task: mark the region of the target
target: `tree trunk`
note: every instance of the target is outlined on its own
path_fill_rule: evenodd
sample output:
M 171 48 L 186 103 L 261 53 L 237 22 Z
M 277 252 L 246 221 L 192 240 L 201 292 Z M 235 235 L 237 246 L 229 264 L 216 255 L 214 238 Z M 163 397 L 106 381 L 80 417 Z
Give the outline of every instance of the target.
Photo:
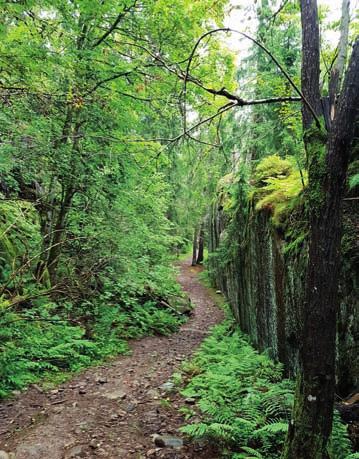
M 302 35 L 302 64 L 301 75 L 302 91 L 305 98 L 309 103 L 312 109 L 312 111 L 305 102 L 302 105 L 302 114 L 304 134 L 307 135 L 306 131 L 310 128 L 313 122 L 313 110 L 316 115 L 321 115 L 321 101 L 319 81 L 320 75 L 320 49 L 319 34 L 318 13 L 316 0 L 301 0 L 301 13 Z
M 70 186 L 66 191 L 56 222 L 56 224 L 54 228 L 53 235 L 46 265 L 49 273 L 50 281 L 52 286 L 56 284 L 56 274 L 59 257 L 61 253 L 62 249 L 63 239 L 63 235 L 65 231 L 66 226 L 65 224 L 67 215 L 70 209 L 72 200 L 74 193 L 74 189 Z
M 191 265 L 194 266 L 196 265 L 197 257 L 198 240 L 197 238 L 198 234 L 198 230 L 196 226 L 194 229 L 193 243 L 192 246 L 192 261 Z
M 49 246 L 47 261 L 45 267 L 48 271 L 50 279 L 51 285 L 56 285 L 56 275 L 58 263 L 62 250 L 64 233 L 66 232 L 66 219 L 71 207 L 73 197 L 76 191 L 75 185 L 76 177 L 76 169 L 77 159 L 80 154 L 79 136 L 80 132 L 81 122 L 78 120 L 73 130 L 72 160 L 71 161 L 72 168 L 70 178 L 66 180 L 63 185 L 64 193 L 60 208 L 57 216 L 55 225 L 51 235 L 51 243 Z
M 196 264 L 202 264 L 204 259 L 204 230 L 203 223 L 201 223 L 198 239 L 198 252 L 197 257 Z
M 37 265 L 35 274 L 36 276 L 37 282 L 44 284 L 48 283 L 48 274 L 47 269 L 49 253 L 53 244 L 55 217 L 54 213 L 55 205 L 54 193 L 55 173 L 53 173 L 47 194 L 50 199 L 46 199 L 44 195 L 39 203 L 38 208 L 41 224 L 42 246 L 42 251 L 40 259 Z M 68 142 L 71 132 L 73 120 L 73 110 L 70 104 L 68 105 L 61 135 L 54 143 L 54 150 L 57 150 Z
M 302 345 L 300 351 L 301 372 L 298 379 L 293 418 L 289 428 L 287 442 L 283 456 L 286 459 L 329 459 L 327 447 L 332 425 L 335 379 L 335 360 L 336 318 L 339 304 L 338 291 L 340 264 L 341 234 L 341 212 L 345 186 L 347 169 L 354 132 L 355 122 L 358 116 L 359 98 L 359 39 L 356 40 L 343 88 L 326 145 L 321 132 L 313 130 L 311 114 L 303 107 L 303 120 L 307 150 L 311 155 L 311 166 L 309 172 L 309 255 L 305 299 L 302 318 L 303 322 Z M 303 67 L 302 91 L 313 108 L 317 106 L 317 90 L 308 76 L 312 74 L 316 79 L 317 63 L 309 58 L 318 52 L 310 48 L 320 45 L 315 36 L 308 42 L 309 36 L 315 29 L 312 22 L 317 20 L 316 6 L 314 1 L 302 0 L 303 46 Z M 309 46 L 309 51 L 304 46 Z

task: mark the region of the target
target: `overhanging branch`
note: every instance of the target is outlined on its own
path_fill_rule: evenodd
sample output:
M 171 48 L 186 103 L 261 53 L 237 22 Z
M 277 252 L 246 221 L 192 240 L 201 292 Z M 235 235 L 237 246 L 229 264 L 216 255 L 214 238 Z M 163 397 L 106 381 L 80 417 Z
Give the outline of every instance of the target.
M 196 51 L 202 40 L 209 36 L 219 32 L 232 33 L 236 33 L 250 40 L 266 53 L 279 69 L 303 102 L 311 113 L 316 122 L 317 126 L 320 127 L 320 122 L 313 108 L 309 102 L 304 96 L 302 92 L 295 83 L 288 73 L 273 54 L 261 43 L 259 41 L 245 33 L 231 28 L 218 28 L 209 31 L 202 35 L 197 41 L 189 57 L 185 73 L 183 77 L 184 83 L 184 99 L 186 96 L 187 80 L 201 87 L 208 92 L 217 95 L 221 95 L 228 98 L 230 100 L 242 100 L 237 96 L 230 93 L 224 88 L 218 91 L 211 88 L 207 88 L 195 79 L 190 76 L 190 67 Z

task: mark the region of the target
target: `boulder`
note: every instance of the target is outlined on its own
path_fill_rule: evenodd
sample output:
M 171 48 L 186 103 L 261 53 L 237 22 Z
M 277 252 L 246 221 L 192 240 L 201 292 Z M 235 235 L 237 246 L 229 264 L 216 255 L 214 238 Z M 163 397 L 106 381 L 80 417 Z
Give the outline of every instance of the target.
M 172 309 L 181 314 L 189 315 L 192 314 L 193 308 L 193 306 L 190 299 L 187 295 L 183 296 L 171 296 L 171 297 L 167 299 L 168 306 Z

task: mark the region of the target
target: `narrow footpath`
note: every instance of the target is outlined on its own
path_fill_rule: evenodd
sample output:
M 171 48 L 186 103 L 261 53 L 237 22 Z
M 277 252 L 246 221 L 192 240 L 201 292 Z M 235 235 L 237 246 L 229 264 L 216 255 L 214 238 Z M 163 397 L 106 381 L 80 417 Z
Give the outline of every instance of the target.
M 180 395 L 165 384 L 181 365 L 181 361 L 188 359 L 198 347 L 209 331 L 210 327 L 222 321 L 223 313 L 216 305 L 216 293 L 200 284 L 198 277 L 201 267 L 190 267 L 188 260 L 179 263 L 180 273 L 178 280 L 196 307 L 190 319 L 177 333 L 167 337 L 148 337 L 131 342 L 131 356 L 121 356 L 100 366 L 89 369 L 53 390 L 43 391 L 38 385 L 33 385 L 25 392 L 0 404 L 0 449 L 8 454 L 0 453 L 0 459 L 61 459 L 92 458 L 125 459 L 163 458 L 180 459 L 214 459 L 219 456 L 203 444 L 187 444 L 177 447 L 159 447 L 154 441 L 154 435 L 167 435 L 181 437 L 177 430 L 185 421 L 177 409 L 185 404 Z

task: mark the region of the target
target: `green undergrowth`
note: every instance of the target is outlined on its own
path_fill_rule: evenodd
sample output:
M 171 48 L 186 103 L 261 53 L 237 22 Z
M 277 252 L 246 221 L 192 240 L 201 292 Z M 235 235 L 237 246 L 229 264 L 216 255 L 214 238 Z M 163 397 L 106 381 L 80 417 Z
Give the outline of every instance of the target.
M 46 380 L 47 384 L 62 382 L 70 374 L 99 363 L 109 357 L 128 352 L 127 340 L 147 335 L 160 334 L 166 335 L 176 331 L 184 320 L 184 316 L 175 313 L 169 309 L 161 308 L 153 301 L 148 301 L 142 304 L 134 302 L 126 305 L 93 304 L 89 303 L 81 305 L 81 311 L 77 311 L 76 320 L 70 317 L 74 314 L 73 305 L 52 303 L 48 300 L 43 299 L 33 303 L 30 309 L 18 311 L 7 310 L 5 305 L 0 313 L 0 397 L 8 396 L 13 390 L 20 390 L 40 380 Z
M 3 200 L 0 192 L 0 397 L 5 397 L 15 390 L 21 390 L 38 381 L 44 381 L 48 384 L 60 382 L 83 368 L 100 363 L 105 359 L 128 351 L 127 340 L 153 334 L 168 334 L 174 332 L 183 321 L 185 316 L 179 312 L 181 293 L 179 285 L 175 281 L 176 272 L 168 255 L 171 238 L 162 237 L 152 222 L 146 226 L 137 212 L 133 230 L 127 229 L 123 234 L 111 229 L 111 249 L 104 244 L 96 243 L 96 249 L 101 246 L 101 257 L 107 261 L 97 267 L 95 247 L 88 248 L 84 242 L 77 248 L 82 254 L 78 260 L 70 255 L 72 250 L 76 252 L 75 241 L 68 240 L 58 269 L 57 282 L 51 287 L 46 269 L 40 281 L 37 276 L 43 248 L 39 217 L 33 204 L 23 200 Z M 116 236 L 120 242 L 117 249 L 112 247 Z
M 281 364 L 273 362 L 265 353 L 260 353 L 251 346 L 247 337 L 237 327 L 232 319 L 228 318 L 221 324 L 215 327 L 212 333 L 203 343 L 193 360 L 183 365 L 183 370 L 187 383 L 182 392 L 184 396 L 197 400 L 194 408 L 183 407 L 182 411 L 190 422 L 180 430 L 196 440 L 207 440 L 220 446 L 223 456 L 234 459 L 278 459 L 284 444 L 293 401 L 293 381 L 283 378 L 283 369 Z M 350 442 L 344 425 L 335 417 L 334 430 L 330 447 L 332 459 L 349 459 L 351 451 Z

